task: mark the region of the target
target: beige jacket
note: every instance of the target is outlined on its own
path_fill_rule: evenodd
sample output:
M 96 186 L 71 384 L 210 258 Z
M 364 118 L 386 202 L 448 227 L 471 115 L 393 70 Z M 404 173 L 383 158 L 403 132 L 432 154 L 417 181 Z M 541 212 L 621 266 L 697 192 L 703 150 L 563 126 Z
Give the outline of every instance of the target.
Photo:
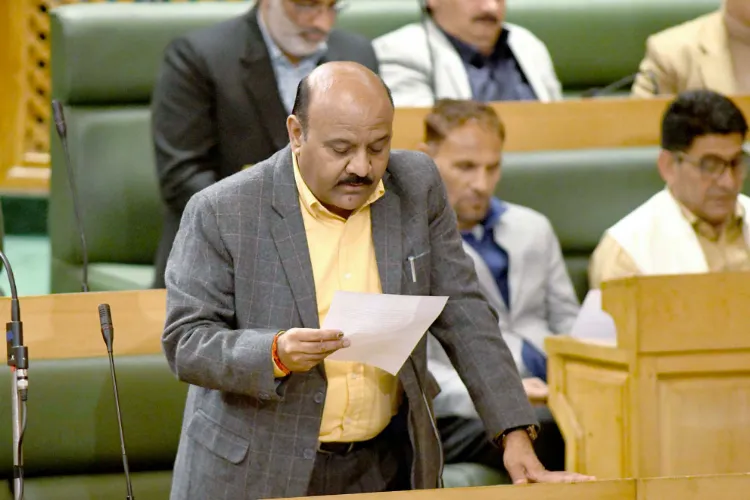
M 648 37 L 646 54 L 640 66 L 640 72 L 632 88 L 633 96 L 648 97 L 657 94 L 673 94 L 692 89 L 709 89 L 727 95 L 735 94 L 736 86 L 732 60 L 728 44 L 728 34 L 724 22 L 722 11 L 716 11 Z M 654 81 L 658 82 L 658 93 L 654 88 Z

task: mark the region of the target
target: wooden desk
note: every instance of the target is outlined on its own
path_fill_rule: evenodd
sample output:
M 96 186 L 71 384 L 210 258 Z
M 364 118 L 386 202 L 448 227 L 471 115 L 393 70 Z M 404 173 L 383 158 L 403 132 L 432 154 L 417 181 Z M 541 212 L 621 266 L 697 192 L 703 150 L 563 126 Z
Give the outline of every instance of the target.
M 145 290 L 141 291 L 79 293 L 24 297 L 20 298 L 21 316 L 24 328 L 24 344 L 29 348 L 29 358 L 32 364 L 34 360 L 107 356 L 99 322 L 98 305 L 104 303 L 110 304 L 115 335 L 114 351 L 117 356 L 161 353 L 161 335 L 164 329 L 166 306 L 166 290 Z M 10 298 L 0 298 L 0 310 L 4 319 L 10 320 Z
M 514 486 L 499 486 L 412 491 L 372 494 L 363 494 L 347 496 L 353 500 L 496 500 L 680 500 L 746 500 L 750 489 L 750 474 L 738 474 L 734 475 L 722 475 L 642 479 L 625 479 L 572 484 L 541 484 Z M 320 496 L 320 500 L 339 500 L 341 496 Z
M 632 278 L 603 284 L 602 307 L 613 316 L 617 329 L 617 345 L 592 344 L 567 337 L 550 338 L 547 342 L 550 392 L 549 405 L 566 440 L 566 468 L 595 475 L 600 478 L 653 477 L 693 474 L 724 474 L 750 471 L 750 335 L 750 273 L 727 273 L 683 276 Z
M 505 151 L 511 152 L 600 148 L 612 148 L 628 146 L 657 146 L 660 142 L 660 128 L 661 118 L 672 97 L 649 99 L 634 99 L 626 98 L 608 99 L 572 100 L 548 103 L 528 102 L 509 102 L 493 103 L 493 108 L 498 112 L 505 124 L 507 133 Z M 424 139 L 424 118 L 430 110 L 426 108 L 400 108 L 395 115 L 393 148 L 413 149 Z M 750 97 L 743 96 L 733 99 L 750 119 Z

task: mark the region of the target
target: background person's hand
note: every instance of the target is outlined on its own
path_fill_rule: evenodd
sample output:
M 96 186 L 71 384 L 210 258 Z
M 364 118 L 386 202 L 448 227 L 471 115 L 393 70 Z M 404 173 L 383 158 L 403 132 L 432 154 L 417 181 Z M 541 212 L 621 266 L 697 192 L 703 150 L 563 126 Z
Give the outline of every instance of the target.
M 322 361 L 329 355 L 341 348 L 349 347 L 350 343 L 349 339 L 343 338 L 343 333 L 337 330 L 330 330 L 299 328 L 292 328 L 279 336 L 277 340 L 277 350 L 279 358 L 286 368 L 292 372 L 304 372 L 308 371 Z
M 528 398 L 532 403 L 541 402 L 546 402 L 548 398 L 549 392 L 547 384 L 539 378 L 533 377 L 521 379 Z
M 525 430 L 517 430 L 508 434 L 505 441 L 504 464 L 513 484 L 542 483 L 569 483 L 595 480 L 594 477 L 571 472 L 546 470 L 537 457 L 530 438 Z

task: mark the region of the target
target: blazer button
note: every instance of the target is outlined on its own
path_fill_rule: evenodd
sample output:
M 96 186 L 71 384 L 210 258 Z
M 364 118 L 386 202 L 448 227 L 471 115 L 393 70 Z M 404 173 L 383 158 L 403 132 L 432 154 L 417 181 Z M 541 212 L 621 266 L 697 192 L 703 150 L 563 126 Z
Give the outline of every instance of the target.
M 309 449 L 305 449 L 303 453 L 304 458 L 310 460 L 314 459 L 316 455 L 315 450 L 311 449 L 307 448 Z
M 317 392 L 314 396 L 314 401 L 319 404 L 322 403 L 323 403 L 325 397 L 323 393 L 321 392 Z

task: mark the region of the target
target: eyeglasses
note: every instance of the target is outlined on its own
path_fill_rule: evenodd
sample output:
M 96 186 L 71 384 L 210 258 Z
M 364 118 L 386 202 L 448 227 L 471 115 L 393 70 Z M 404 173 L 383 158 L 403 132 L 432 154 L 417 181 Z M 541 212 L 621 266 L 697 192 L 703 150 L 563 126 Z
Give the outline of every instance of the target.
M 348 0 L 339 0 L 332 3 L 318 0 L 286 0 L 294 9 L 298 11 L 300 15 L 311 16 L 323 13 L 332 13 L 337 14 L 348 6 Z
M 729 161 L 714 155 L 707 155 L 700 158 L 695 158 L 685 153 L 677 152 L 673 153 L 679 161 L 683 161 L 692 165 L 698 168 L 702 175 L 714 180 L 721 178 L 727 168 L 731 168 L 732 174 L 736 177 L 743 177 L 746 175 L 750 161 L 750 155 L 743 150 L 742 154 Z

